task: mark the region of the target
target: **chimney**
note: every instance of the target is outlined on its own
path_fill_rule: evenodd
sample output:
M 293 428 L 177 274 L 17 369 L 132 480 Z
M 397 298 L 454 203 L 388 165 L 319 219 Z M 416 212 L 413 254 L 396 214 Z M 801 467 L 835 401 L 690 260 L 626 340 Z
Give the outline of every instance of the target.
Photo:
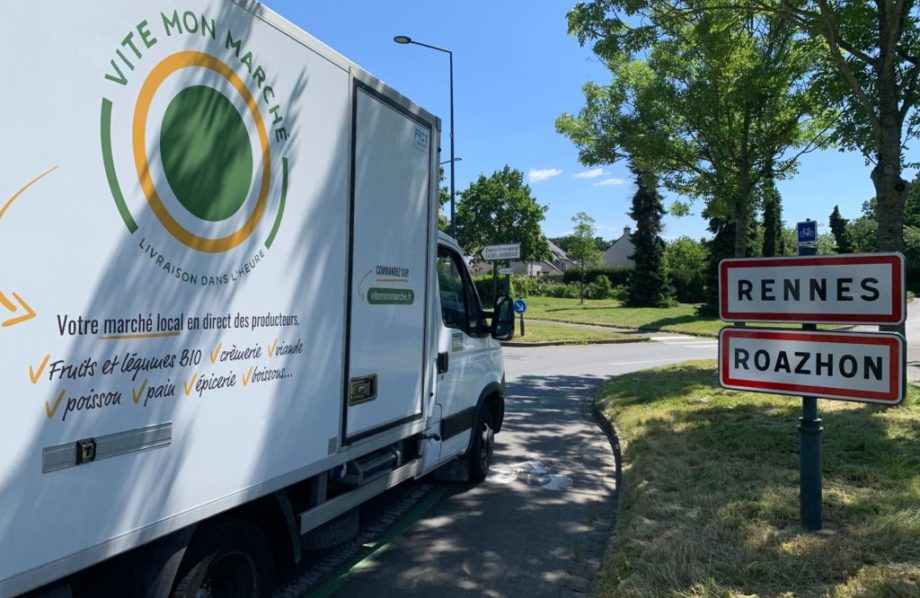
M 631 233 L 631 230 L 629 226 L 625 226 L 624 228 L 623 235 L 624 237 L 629 238 Z

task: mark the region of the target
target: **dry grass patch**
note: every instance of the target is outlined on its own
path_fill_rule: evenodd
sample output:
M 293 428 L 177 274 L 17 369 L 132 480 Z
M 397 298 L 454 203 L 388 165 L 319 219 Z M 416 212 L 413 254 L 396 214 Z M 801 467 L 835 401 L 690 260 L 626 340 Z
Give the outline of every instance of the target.
M 735 596 L 828 596 L 838 598 L 870 596 L 920 596 L 920 409 L 916 388 L 903 406 L 894 408 L 821 400 L 818 406 L 826 428 L 823 439 L 824 531 L 808 534 L 799 528 L 797 419 L 802 411 L 798 398 L 727 391 L 718 387 L 714 362 L 695 362 L 613 378 L 601 390 L 598 404 L 617 429 L 624 455 L 624 484 L 611 554 L 601 573 L 601 595 L 698 597 Z

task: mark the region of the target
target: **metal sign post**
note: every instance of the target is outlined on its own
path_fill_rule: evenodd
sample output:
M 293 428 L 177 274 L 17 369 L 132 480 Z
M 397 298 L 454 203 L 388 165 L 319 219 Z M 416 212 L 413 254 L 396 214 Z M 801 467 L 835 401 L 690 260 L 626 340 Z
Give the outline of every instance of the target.
M 513 307 L 514 311 L 520 315 L 520 323 L 521 337 L 525 336 L 524 314 L 527 308 L 526 302 L 522 299 L 519 298 L 514 302 Z
M 800 525 L 805 529 L 813 531 L 821 530 L 823 526 L 822 517 L 823 488 L 822 477 L 822 421 L 818 414 L 817 396 L 802 396 L 802 415 L 799 419 L 800 447 Z M 804 222 L 797 222 L 798 256 L 817 255 L 817 224 L 809 219 Z M 802 324 L 802 330 L 817 330 L 817 324 Z
M 520 259 L 520 243 L 510 243 L 508 244 L 489 245 L 483 247 L 481 251 L 481 256 L 483 260 L 496 262 L 501 260 L 505 260 L 505 268 L 498 269 L 497 264 L 493 264 L 493 295 L 497 298 L 498 288 L 497 278 L 496 274 L 497 270 L 505 270 L 510 268 L 510 260 Z M 506 273 L 506 292 L 510 297 L 510 276 Z
M 817 323 L 860 324 L 896 324 L 904 321 L 906 310 L 904 292 L 904 257 L 900 254 L 879 254 L 723 260 L 719 267 L 720 318 L 727 321 L 784 322 L 802 324 L 802 331 L 724 327 L 719 336 L 719 382 L 725 388 L 802 396 L 802 414 L 799 419 L 800 445 L 800 521 L 803 528 L 814 531 L 822 529 L 822 420 L 818 416 L 817 399 L 822 398 L 896 405 L 904 399 L 905 351 L 903 336 L 887 333 L 846 333 L 817 331 Z M 815 222 L 799 223 L 799 254 L 813 256 L 817 234 Z
M 822 440 L 821 436 L 823 431 L 822 420 L 818 416 L 817 396 L 802 396 L 802 415 L 799 419 L 800 445 L 800 523 L 803 528 L 814 531 L 822 529 Z M 802 324 L 802 330 L 816 330 L 817 324 Z

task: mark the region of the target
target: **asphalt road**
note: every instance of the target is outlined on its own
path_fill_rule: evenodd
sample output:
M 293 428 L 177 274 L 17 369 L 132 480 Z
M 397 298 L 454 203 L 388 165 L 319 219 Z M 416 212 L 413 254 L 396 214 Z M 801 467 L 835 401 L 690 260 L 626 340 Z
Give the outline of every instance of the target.
M 610 443 L 591 415 L 591 402 L 595 387 L 609 376 L 680 361 L 716 357 L 716 340 L 660 334 L 654 342 L 617 345 L 505 349 L 507 392 L 505 425 L 497 440 L 491 476 L 480 486 L 461 484 L 439 487 L 431 504 L 407 518 L 400 535 L 337 580 L 333 596 L 420 596 L 445 598 L 459 596 L 552 596 L 589 591 L 610 534 L 615 486 L 615 464 Z

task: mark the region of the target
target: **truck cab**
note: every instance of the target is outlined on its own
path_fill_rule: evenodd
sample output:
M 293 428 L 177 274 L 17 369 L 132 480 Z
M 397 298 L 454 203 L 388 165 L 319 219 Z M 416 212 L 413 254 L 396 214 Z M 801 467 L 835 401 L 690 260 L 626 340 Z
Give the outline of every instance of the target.
M 487 475 L 493 449 L 494 435 L 501 428 L 504 412 L 504 370 L 499 340 L 510 337 L 513 320 L 510 298 L 499 298 L 491 314 L 485 311 L 461 250 L 455 240 L 440 232 L 436 260 L 437 282 L 437 371 L 432 412 L 440 417 L 440 425 L 437 433 L 441 440 L 438 463 L 466 454 L 468 479 L 481 480 Z

